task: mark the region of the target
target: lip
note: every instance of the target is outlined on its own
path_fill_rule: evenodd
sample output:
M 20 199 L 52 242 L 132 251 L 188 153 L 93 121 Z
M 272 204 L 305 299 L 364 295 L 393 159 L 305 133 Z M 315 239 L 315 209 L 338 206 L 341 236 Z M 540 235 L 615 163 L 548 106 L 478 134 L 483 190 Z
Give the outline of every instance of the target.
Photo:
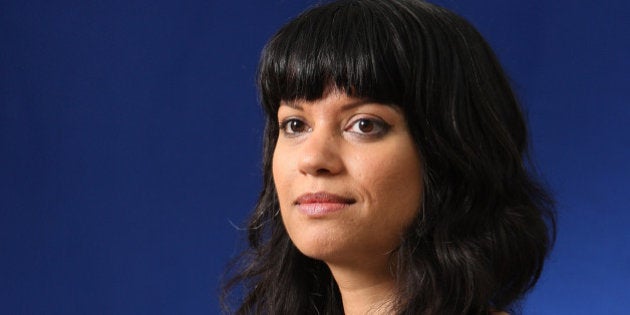
M 329 192 L 322 191 L 320 192 L 303 194 L 297 198 L 294 204 L 297 205 L 301 212 L 310 217 L 318 218 L 319 217 L 323 217 L 327 215 L 338 211 L 350 205 L 354 204 L 356 200 L 352 198 L 340 196 Z

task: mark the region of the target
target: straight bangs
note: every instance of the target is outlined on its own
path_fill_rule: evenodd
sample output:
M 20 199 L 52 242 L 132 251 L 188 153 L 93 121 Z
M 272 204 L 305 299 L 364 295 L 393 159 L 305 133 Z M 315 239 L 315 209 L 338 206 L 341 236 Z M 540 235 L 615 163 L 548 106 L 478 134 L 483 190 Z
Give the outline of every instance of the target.
M 303 14 L 279 30 L 263 50 L 259 70 L 259 86 L 263 105 L 270 118 L 274 119 L 281 101 L 305 100 L 312 101 L 323 97 L 330 91 L 339 90 L 353 97 L 364 98 L 383 103 L 401 106 L 411 83 L 413 65 L 408 64 L 409 45 L 405 45 L 401 30 L 395 29 L 399 23 L 390 22 L 392 11 L 386 1 L 354 1 L 350 0 L 315 8 Z M 383 7 L 382 10 L 374 10 L 374 6 Z

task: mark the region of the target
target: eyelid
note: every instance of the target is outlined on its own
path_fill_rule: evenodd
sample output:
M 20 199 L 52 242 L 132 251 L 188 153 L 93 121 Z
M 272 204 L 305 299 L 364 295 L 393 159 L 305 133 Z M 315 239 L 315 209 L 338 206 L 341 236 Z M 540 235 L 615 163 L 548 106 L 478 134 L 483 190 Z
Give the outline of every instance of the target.
M 374 139 L 382 137 L 393 127 L 383 119 L 377 116 L 365 114 L 359 114 L 350 118 L 348 122 L 342 130 L 343 132 L 348 133 L 354 136 L 367 139 Z M 279 132 L 286 137 L 298 137 L 313 130 L 309 125 L 304 118 L 299 116 L 288 116 L 279 120 Z M 368 121 L 373 125 L 373 129 L 368 132 L 363 132 L 359 130 L 352 130 L 362 121 Z M 304 130 L 291 131 L 287 130 L 292 122 L 298 122 L 302 125 L 298 126 Z
M 311 131 L 311 127 L 305 122 L 305 120 L 299 117 L 294 116 L 290 116 L 279 120 L 279 131 L 284 135 L 288 137 L 296 137 L 305 132 Z M 290 123 L 295 121 L 299 121 L 309 130 L 305 131 L 289 132 L 287 131 L 287 127 Z
M 348 132 L 363 138 L 377 138 L 382 136 L 386 134 L 390 130 L 392 126 L 385 121 L 384 119 L 370 115 L 359 115 L 352 118 L 344 129 L 345 132 Z M 352 131 L 352 128 L 361 121 L 368 121 L 372 123 L 377 130 L 373 132 L 367 133 Z

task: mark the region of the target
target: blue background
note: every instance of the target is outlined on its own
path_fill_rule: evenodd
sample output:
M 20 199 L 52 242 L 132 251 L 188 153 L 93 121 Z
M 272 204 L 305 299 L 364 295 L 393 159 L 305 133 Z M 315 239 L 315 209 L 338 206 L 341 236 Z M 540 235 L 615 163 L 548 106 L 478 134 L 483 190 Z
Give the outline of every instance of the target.
M 260 185 L 261 112 L 258 107 L 254 76 L 260 50 L 272 32 L 315 1 L 270 0 L 266 1 L 127 1 L 0 1 L 0 314 L 218 314 L 217 285 L 226 262 L 238 252 L 245 232 L 238 230 L 255 201 Z M 630 303 L 630 200 L 629 196 L 630 118 L 630 3 L 624 0 L 602 1 L 571 0 L 483 1 L 438 1 L 472 21 L 496 50 L 524 104 L 532 130 L 534 160 L 558 200 L 559 230 L 557 243 L 541 281 L 525 305 L 525 314 L 627 314 Z

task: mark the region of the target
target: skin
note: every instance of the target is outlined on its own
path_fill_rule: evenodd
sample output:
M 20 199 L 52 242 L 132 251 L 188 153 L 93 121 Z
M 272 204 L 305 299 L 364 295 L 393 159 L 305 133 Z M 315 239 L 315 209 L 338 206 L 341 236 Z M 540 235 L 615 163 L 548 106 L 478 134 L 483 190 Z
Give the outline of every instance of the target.
M 329 267 L 340 289 L 346 314 L 370 314 L 387 313 L 395 282 L 389 270 L 391 253 L 399 246 L 402 234 L 417 215 L 422 201 L 422 162 L 406 124 L 404 114 L 396 107 L 350 97 L 340 91 L 333 91 L 313 102 L 299 101 L 281 103 L 278 114 L 280 132 L 274 153 L 272 170 L 280 204 L 281 216 L 289 236 L 298 249 L 307 256 L 324 261 Z M 314 215 L 305 210 L 299 198 L 306 193 L 326 192 L 342 197 L 345 202 L 314 201 L 315 205 L 334 210 Z

